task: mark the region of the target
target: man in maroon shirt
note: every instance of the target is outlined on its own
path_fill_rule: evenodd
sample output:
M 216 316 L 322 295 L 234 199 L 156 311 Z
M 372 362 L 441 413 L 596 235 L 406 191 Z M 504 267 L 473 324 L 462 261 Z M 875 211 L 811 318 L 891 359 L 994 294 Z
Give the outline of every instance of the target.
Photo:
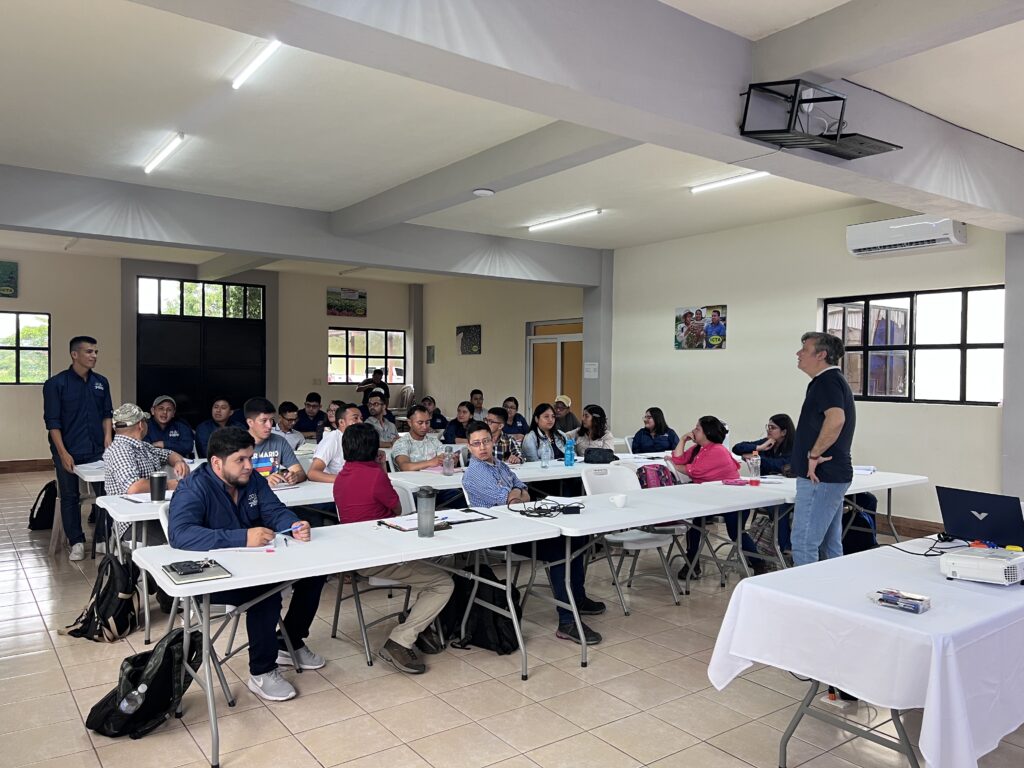
M 416 599 L 404 623 L 397 624 L 377 654 L 401 671 L 411 674 L 423 674 L 427 667 L 417 655 L 416 647 L 439 653 L 439 643 L 433 639 L 416 643 L 421 633 L 429 633 L 429 627 L 447 603 L 454 589 L 453 581 L 449 574 L 421 561 L 412 561 L 399 564 L 361 570 L 357 574 L 362 577 L 377 576 L 410 585 L 416 593 Z M 344 432 L 342 446 L 346 461 L 334 482 L 333 491 L 340 522 L 344 524 L 392 517 L 401 513 L 401 503 L 385 473 L 376 460 L 380 444 L 378 432 L 371 424 L 360 423 L 348 427 Z

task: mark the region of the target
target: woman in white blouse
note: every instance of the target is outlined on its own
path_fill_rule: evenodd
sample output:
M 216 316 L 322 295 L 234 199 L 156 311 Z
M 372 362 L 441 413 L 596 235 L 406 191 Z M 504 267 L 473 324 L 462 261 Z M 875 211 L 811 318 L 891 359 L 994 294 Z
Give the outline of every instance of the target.
M 582 457 L 588 448 L 596 448 L 613 449 L 614 437 L 608 427 L 608 421 L 604 409 L 598 405 L 591 404 L 584 407 L 581 416 L 581 425 L 578 429 L 567 432 L 567 438 L 575 440 L 575 454 Z

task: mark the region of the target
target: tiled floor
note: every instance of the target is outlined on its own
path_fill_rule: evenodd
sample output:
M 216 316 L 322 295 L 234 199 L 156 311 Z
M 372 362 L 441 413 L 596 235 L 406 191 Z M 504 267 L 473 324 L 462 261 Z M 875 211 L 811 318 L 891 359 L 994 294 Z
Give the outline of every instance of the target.
M 431 671 L 420 677 L 403 676 L 381 662 L 367 667 L 350 610 L 343 613 L 344 636 L 332 641 L 329 626 L 336 586 L 329 584 L 309 643 L 331 661 L 322 671 L 290 675 L 301 692 L 294 701 L 268 705 L 247 692 L 245 656 L 231 661 L 226 671 L 239 702 L 229 711 L 220 699 L 221 764 L 227 768 L 346 766 L 384 768 L 570 767 L 655 766 L 662 768 L 775 768 L 779 738 L 804 687 L 788 674 L 771 668 L 757 668 L 719 693 L 708 685 L 706 667 L 730 592 L 707 579 L 675 608 L 662 581 L 644 578 L 629 593 L 633 614 L 627 618 L 609 601 L 609 612 L 591 623 L 606 639 L 592 651 L 588 669 L 579 668 L 577 646 L 553 638 L 553 610 L 539 601 L 528 602 L 525 629 L 531 657 L 530 680 L 520 681 L 517 655 L 502 657 L 483 650 L 451 651 L 427 659 Z M 0 766 L 166 768 L 204 765 L 209 748 L 206 709 L 196 686 L 189 690 L 185 715 L 138 741 L 105 738 L 85 729 L 84 716 L 116 680 L 120 658 L 143 649 L 140 633 L 110 646 L 58 635 L 57 629 L 74 619 L 88 597 L 96 567 L 93 560 L 75 564 L 45 556 L 49 534 L 26 531 L 27 511 L 46 474 L 0 475 Z M 790 745 L 790 765 L 814 768 L 870 768 L 906 765 L 900 757 L 820 723 L 806 722 Z M 1024 732 L 1021 728 L 981 762 L 987 768 L 1024 766 Z M 614 592 L 602 567 L 591 570 L 590 593 L 610 601 Z M 875 708 L 862 705 L 855 717 L 874 723 L 885 719 Z M 366 600 L 370 616 L 387 602 L 379 592 Z M 914 734 L 920 717 L 910 712 L 907 725 Z M 388 628 L 370 633 L 376 645 Z

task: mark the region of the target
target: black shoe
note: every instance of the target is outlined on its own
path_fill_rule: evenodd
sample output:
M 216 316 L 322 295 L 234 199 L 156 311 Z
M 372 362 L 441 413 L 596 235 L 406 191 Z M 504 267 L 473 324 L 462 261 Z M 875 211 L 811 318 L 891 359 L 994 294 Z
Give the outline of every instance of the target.
M 556 631 L 556 637 L 560 639 L 568 639 L 580 645 L 580 639 L 579 632 L 575 623 L 561 624 Z M 589 627 L 585 624 L 583 624 L 584 635 L 587 645 L 595 645 L 601 642 L 602 638 L 600 634 Z
M 688 565 L 684 565 L 677 574 L 678 580 L 685 581 L 690 568 Z M 701 566 L 698 563 L 690 576 L 690 580 L 701 578 L 702 574 Z
M 440 637 L 433 627 L 428 627 L 418 635 L 415 645 L 417 649 L 421 652 L 428 655 L 438 654 L 443 652 L 445 646 L 441 641 Z
M 586 597 L 577 602 L 577 608 L 580 615 L 600 615 L 606 612 L 606 604 Z
M 751 558 L 747 561 L 754 575 L 761 575 L 769 572 L 770 570 L 769 564 L 763 559 L 758 557 L 756 558 Z

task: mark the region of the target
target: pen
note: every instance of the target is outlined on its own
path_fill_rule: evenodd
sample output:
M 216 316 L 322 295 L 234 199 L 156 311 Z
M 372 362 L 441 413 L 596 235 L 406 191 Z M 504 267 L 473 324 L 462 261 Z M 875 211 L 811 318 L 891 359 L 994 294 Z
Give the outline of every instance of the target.
M 291 526 L 285 529 L 280 530 L 275 532 L 275 535 L 279 535 L 293 532 L 301 528 L 301 523 L 296 523 Z

